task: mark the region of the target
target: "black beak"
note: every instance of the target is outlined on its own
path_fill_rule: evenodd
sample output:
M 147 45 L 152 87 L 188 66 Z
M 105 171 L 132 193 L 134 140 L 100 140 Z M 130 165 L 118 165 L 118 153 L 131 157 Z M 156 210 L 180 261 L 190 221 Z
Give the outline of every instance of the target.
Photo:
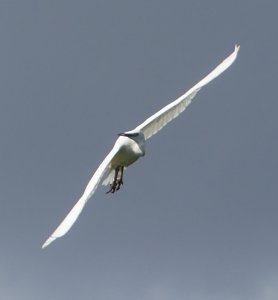
M 125 133 L 119 133 L 118 136 L 123 136 L 131 138 L 136 137 L 140 134 L 138 133 L 127 133 L 123 132 Z
M 126 136 L 126 134 L 124 133 L 119 133 L 118 136 Z

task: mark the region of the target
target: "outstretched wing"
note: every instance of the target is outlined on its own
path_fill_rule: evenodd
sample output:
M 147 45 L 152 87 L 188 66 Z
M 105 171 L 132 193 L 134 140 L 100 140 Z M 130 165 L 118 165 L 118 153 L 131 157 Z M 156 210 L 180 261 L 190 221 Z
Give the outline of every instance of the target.
M 230 67 L 235 60 L 240 47 L 239 45 L 235 45 L 235 49 L 233 53 L 229 56 L 204 78 L 194 86 L 188 91 L 177 99 L 166 106 L 143 122 L 143 123 L 136 127 L 137 130 L 143 131 L 146 140 L 149 138 L 160 130 L 169 122 L 173 119 L 177 117 L 181 112 L 183 112 L 190 103 L 200 89 L 218 76 L 223 72 L 229 67 Z
M 91 198 L 104 175 L 109 171 L 110 163 L 117 151 L 116 147 L 113 148 L 100 165 L 89 182 L 83 194 L 62 222 L 57 228 L 50 236 L 45 242 L 42 247 L 43 248 L 47 247 L 50 244 L 56 239 L 64 235 L 68 232 L 75 222 L 83 209 L 88 200 Z

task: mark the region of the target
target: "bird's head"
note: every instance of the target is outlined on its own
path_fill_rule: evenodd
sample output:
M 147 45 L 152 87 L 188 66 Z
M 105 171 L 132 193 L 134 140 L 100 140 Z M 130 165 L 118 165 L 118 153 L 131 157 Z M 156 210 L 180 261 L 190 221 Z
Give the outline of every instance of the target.
M 142 131 L 135 129 L 136 130 L 126 131 L 128 132 L 119 133 L 118 136 L 124 136 L 132 139 L 137 141 L 138 140 L 144 139 L 144 135 Z

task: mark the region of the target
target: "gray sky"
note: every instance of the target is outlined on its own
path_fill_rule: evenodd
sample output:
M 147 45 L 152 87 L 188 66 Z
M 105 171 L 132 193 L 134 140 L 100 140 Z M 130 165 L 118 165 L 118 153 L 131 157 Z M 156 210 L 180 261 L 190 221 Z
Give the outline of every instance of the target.
M 112 300 L 134 299 L 139 300 L 273 300 L 278 298 L 277 179 L 278 168 L 277 115 L 278 108 L 277 95 L 277 1 L 234 1 L 206 0 L 92 1 L 25 1 L 0 1 L 0 67 L 1 198 L 0 221 L 1 250 L 0 255 L 0 298 L 7 300 L 85 299 Z M 41 244 L 59 223 L 79 197 L 93 172 L 113 145 L 118 132 L 131 129 L 196 83 L 232 51 L 236 42 L 242 46 L 238 59 L 230 69 L 201 91 L 187 110 L 147 143 L 147 155 L 127 170 L 123 189 L 114 195 L 105 195 L 106 188 L 100 187 L 69 234 L 42 252 Z

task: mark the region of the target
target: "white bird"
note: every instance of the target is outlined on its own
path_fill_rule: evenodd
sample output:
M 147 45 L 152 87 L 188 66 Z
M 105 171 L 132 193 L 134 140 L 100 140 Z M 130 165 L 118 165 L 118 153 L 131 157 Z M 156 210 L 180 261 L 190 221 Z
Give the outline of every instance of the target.
M 106 175 L 107 177 L 103 182 L 104 185 L 110 184 L 109 192 L 113 193 L 119 189 L 123 183 L 123 173 L 125 169 L 139 158 L 145 155 L 145 141 L 164 127 L 169 122 L 185 110 L 200 89 L 218 76 L 229 67 L 230 67 L 235 60 L 240 47 L 239 45 L 235 45 L 235 51 L 231 54 L 205 77 L 188 91 L 177 99 L 169 104 L 147 119 L 133 130 L 121 133 L 116 141 L 114 146 L 110 152 L 99 166 L 89 182 L 83 194 L 62 222 L 44 243 L 42 248 L 45 248 L 57 238 L 61 237 L 66 234 L 75 222 L 89 199 L 91 198 L 100 182 Z

